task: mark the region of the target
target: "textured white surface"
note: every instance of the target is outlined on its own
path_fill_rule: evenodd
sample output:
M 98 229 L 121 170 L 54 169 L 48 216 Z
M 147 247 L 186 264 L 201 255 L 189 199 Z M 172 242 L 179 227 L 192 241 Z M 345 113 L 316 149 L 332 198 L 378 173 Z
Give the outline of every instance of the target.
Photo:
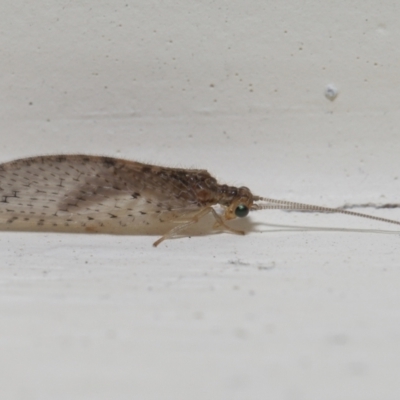
M 399 202 L 400 49 L 399 4 L 389 1 L 335 2 L 238 2 L 139 1 L 56 2 L 19 0 L 2 4 L 0 90 L 1 161 L 38 154 L 83 152 L 123 157 L 167 165 L 206 168 L 227 183 L 249 186 L 256 194 L 332 206 L 350 203 Z M 400 396 L 400 239 L 398 234 L 349 231 L 293 230 L 283 225 L 392 230 L 391 226 L 343 216 L 261 212 L 245 224 L 250 233 L 244 237 L 222 234 L 170 241 L 152 249 L 153 237 L 16 233 L 0 233 L 0 395 L 6 399 L 395 399 Z M 334 102 L 325 98 L 325 89 L 332 83 L 340 91 Z M 400 219 L 400 210 L 371 211 L 379 215 Z

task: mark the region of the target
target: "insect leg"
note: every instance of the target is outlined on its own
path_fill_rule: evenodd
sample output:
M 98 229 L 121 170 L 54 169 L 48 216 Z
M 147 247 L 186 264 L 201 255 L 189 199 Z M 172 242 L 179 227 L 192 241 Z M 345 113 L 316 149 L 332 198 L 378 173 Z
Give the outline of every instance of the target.
M 232 228 L 228 226 L 217 212 L 212 208 L 211 207 L 211 211 L 213 215 L 216 220 L 215 224 L 214 224 L 213 228 L 216 229 L 222 226 L 224 228 L 228 231 L 233 232 L 231 233 L 243 235 L 245 234 L 245 232 L 241 230 L 237 230 Z
M 164 240 L 172 238 L 177 235 L 177 233 L 191 225 L 198 222 L 200 219 L 211 212 L 216 221 L 213 228 L 215 229 L 221 226 L 232 233 L 244 235 L 246 233 L 243 231 L 234 229 L 225 224 L 223 220 L 212 207 L 207 207 L 202 209 L 189 220 L 175 227 L 168 232 L 160 238 L 155 242 L 153 244 L 154 247 L 158 246 Z
M 154 247 L 158 246 L 161 242 L 165 240 L 173 237 L 177 235 L 178 232 L 193 224 L 198 222 L 200 218 L 204 217 L 206 215 L 211 212 L 215 212 L 213 208 L 211 207 L 207 207 L 202 209 L 197 213 L 189 220 L 175 227 L 169 231 L 155 242 L 153 244 Z

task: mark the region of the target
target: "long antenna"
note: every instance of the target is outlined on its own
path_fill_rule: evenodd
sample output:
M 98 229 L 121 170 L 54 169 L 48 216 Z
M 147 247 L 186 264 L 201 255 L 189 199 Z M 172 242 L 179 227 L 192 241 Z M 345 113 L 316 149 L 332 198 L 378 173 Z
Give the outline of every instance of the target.
M 263 202 L 265 203 L 254 204 L 251 208 L 252 211 L 267 209 L 289 210 L 296 211 L 306 211 L 317 212 L 334 213 L 338 213 L 360 217 L 384 222 L 393 224 L 400 225 L 400 221 L 379 217 L 357 212 L 350 211 L 339 208 L 333 208 L 313 205 L 282 200 L 278 200 L 274 199 L 255 196 L 253 200 Z

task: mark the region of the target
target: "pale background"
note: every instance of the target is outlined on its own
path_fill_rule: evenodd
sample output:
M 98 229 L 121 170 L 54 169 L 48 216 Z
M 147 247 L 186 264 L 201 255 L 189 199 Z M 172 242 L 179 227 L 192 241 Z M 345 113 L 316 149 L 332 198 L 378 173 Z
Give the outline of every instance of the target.
M 15 1 L 3 1 L 0 7 L 0 124 L 1 130 L 0 161 L 40 154 L 67 153 L 103 154 L 165 165 L 206 168 L 225 183 L 247 186 L 260 195 L 332 206 L 357 203 L 400 202 L 400 85 L 400 3 L 396 1 L 189 1 Z M 371 229 L 397 230 L 395 226 L 339 215 L 310 215 L 265 211 L 252 215 L 247 237 L 224 234 L 178 239 L 151 248 L 154 237 L 20 233 L 0 233 L 0 395 L 2 399 L 256 399 L 399 399 L 400 391 L 400 234 L 374 233 Z M 400 210 L 360 210 L 400 220 Z M 340 93 L 333 102 L 323 95 L 328 85 L 335 85 Z M 347 228 L 351 231 L 304 230 L 311 226 Z M 267 222 L 301 229 L 267 226 Z

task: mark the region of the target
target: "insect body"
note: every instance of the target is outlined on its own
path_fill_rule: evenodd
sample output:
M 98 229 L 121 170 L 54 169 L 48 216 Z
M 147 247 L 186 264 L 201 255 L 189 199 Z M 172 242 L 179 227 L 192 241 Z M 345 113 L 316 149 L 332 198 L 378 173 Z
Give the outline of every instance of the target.
M 341 209 L 323 207 L 266 198 L 253 195 L 248 188 L 221 185 L 205 170 L 167 168 L 114 158 L 83 155 L 56 155 L 21 159 L 0 165 L 0 230 L 32 230 L 111 233 L 121 234 L 139 232 L 161 233 L 159 227 L 173 225 L 153 244 L 156 246 L 167 238 L 176 237 L 189 226 L 197 222 L 207 214 L 211 214 L 215 220 L 214 228 L 218 228 L 239 234 L 245 234 L 228 226 L 226 221 L 247 216 L 250 211 L 266 209 L 276 209 L 324 212 L 336 212 L 368 218 L 396 224 L 400 222 Z M 224 210 L 222 215 L 218 214 L 214 207 L 219 204 Z

